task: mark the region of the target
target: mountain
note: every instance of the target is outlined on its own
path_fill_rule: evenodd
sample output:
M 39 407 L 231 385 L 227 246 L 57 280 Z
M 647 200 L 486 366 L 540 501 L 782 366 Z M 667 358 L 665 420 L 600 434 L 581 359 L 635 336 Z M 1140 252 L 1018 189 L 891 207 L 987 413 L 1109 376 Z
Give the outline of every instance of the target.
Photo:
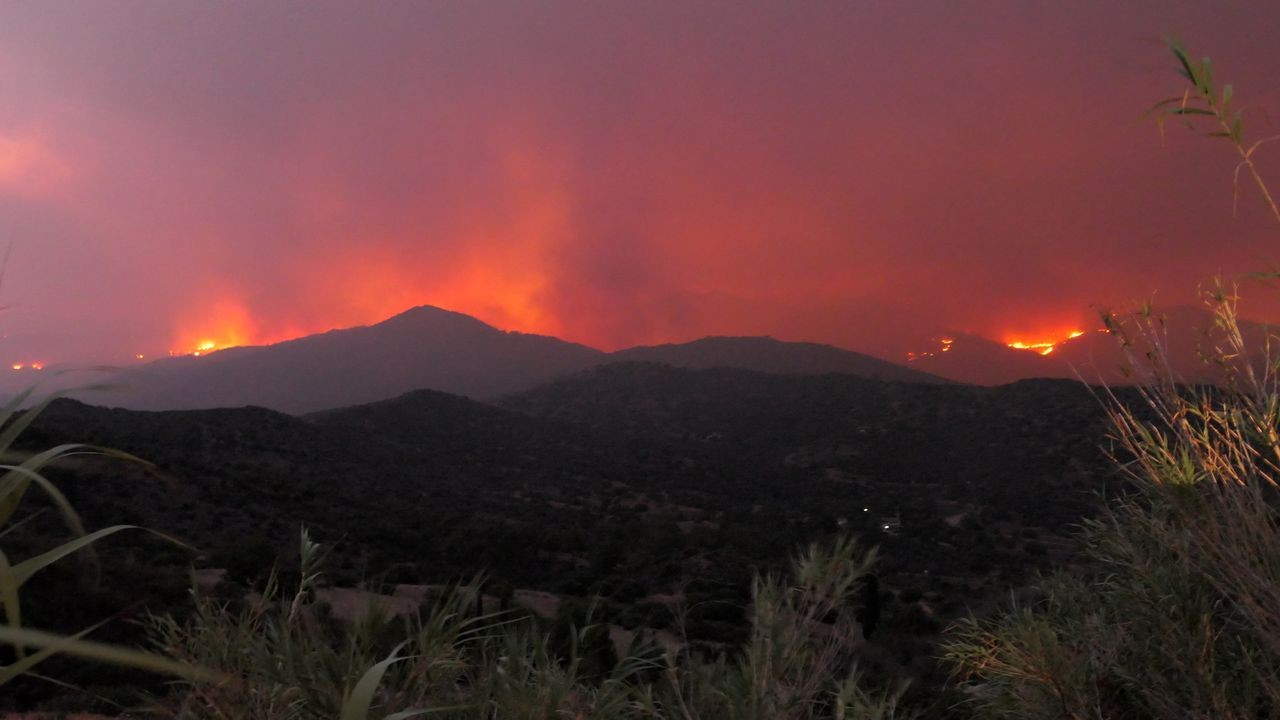
M 940 377 L 867 355 L 827 345 L 804 342 L 786 342 L 767 337 L 717 337 L 705 338 L 686 343 L 636 347 L 612 353 L 608 356 L 610 361 L 658 363 L 674 367 L 698 369 L 722 367 L 778 374 L 814 375 L 832 373 L 848 374 L 883 381 L 941 383 L 949 382 Z
M 492 399 L 523 391 L 555 379 L 603 363 L 645 360 L 681 367 L 728 367 L 786 374 L 847 373 L 869 378 L 909 382 L 947 382 L 939 378 L 865 355 L 825 345 L 782 342 L 768 338 L 714 337 L 683 344 L 633 348 L 610 354 L 552 337 L 502 331 L 467 315 L 423 305 L 371 326 L 337 330 L 266 346 L 236 347 L 205 355 L 169 358 L 119 372 L 105 379 L 117 387 L 108 392 L 77 392 L 75 396 L 88 402 L 145 410 L 193 409 L 252 405 L 297 414 L 384 400 L 412 390 L 427 389 L 478 399 Z
M 477 398 L 496 397 L 527 389 L 557 376 L 594 365 L 605 356 L 595 349 L 550 337 L 502 331 L 467 315 L 422 305 L 371 326 L 337 330 L 266 346 L 233 348 L 199 357 L 168 358 L 120 374 L 114 381 L 127 387 L 126 392 L 83 396 L 90 401 L 137 409 L 164 409 L 261 406 L 293 414 L 387 399 L 413 389 L 426 388 Z
M 27 368 L 0 376 L 0 395 L 12 396 L 39 381 L 41 393 L 100 384 L 113 386 L 111 390 L 76 391 L 71 394 L 90 403 L 151 410 L 260 406 L 297 414 L 384 400 L 412 390 L 430 389 L 487 401 L 515 394 L 595 366 L 610 363 L 646 362 L 691 369 L 730 368 L 784 375 L 844 374 L 892 382 L 1000 385 L 1030 378 L 1058 378 L 1126 385 L 1150 376 L 1148 353 L 1151 344 L 1134 331 L 1126 355 L 1116 337 L 1104 331 L 1088 332 L 1058 344 L 1048 356 L 959 332 L 927 340 L 905 365 L 828 345 L 781 341 L 768 337 L 709 337 L 685 343 L 635 347 L 610 353 L 551 337 L 499 330 L 467 315 L 423 305 L 371 326 L 336 330 L 266 346 L 231 348 L 199 357 L 175 357 L 124 370 L 96 368 L 72 372 L 63 367 Z M 1201 348 L 1224 340 L 1206 310 L 1195 308 L 1173 308 L 1151 319 L 1176 376 L 1185 382 L 1223 382 L 1223 370 L 1200 359 Z M 1247 344 L 1261 351 L 1268 329 L 1262 324 L 1240 321 Z M 1261 353 L 1253 357 L 1260 369 Z

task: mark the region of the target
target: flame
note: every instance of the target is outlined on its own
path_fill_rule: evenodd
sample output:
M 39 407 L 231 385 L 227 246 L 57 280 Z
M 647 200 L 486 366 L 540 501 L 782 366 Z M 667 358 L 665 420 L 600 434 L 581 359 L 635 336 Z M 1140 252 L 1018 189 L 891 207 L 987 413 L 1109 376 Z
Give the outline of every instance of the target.
M 224 296 L 191 314 L 194 318 L 180 323 L 181 330 L 176 333 L 169 356 L 189 355 L 198 357 L 218 350 L 252 343 L 259 340 L 254 333 L 255 326 L 245 305 L 233 296 Z
M 944 337 L 936 340 L 940 344 L 936 350 L 920 352 L 907 352 L 907 362 L 913 362 L 928 357 L 932 357 L 940 353 L 944 353 L 948 352 L 952 349 L 954 342 L 954 338 L 950 337 Z
M 1052 353 L 1056 347 L 1068 340 L 1080 337 L 1085 334 L 1083 330 L 1074 329 L 1059 333 L 1052 337 L 1046 338 L 1042 336 L 1033 340 L 1023 340 L 1019 339 L 1007 340 L 1006 345 L 1011 348 L 1022 350 L 1030 350 L 1046 356 Z
M 14 371 L 22 371 L 28 369 L 36 371 L 40 371 L 44 369 L 45 365 L 42 361 L 34 361 L 25 363 L 21 362 L 13 363 L 10 368 Z

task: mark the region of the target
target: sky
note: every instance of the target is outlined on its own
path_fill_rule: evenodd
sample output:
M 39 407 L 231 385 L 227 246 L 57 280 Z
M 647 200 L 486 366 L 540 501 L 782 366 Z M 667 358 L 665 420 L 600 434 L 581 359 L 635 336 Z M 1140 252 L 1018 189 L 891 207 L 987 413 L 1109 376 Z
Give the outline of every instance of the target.
M 1280 264 L 1280 233 L 1253 188 L 1243 185 L 1233 214 L 1233 148 L 1171 122 L 1163 136 L 1143 112 L 1184 87 L 1161 37 L 1179 36 L 1234 86 L 1251 138 L 1280 134 L 1280 4 L 1249 2 L 645 2 L 82 2 L 0 3 L 0 249 L 9 248 L 0 295 L 0 362 L 125 362 L 199 347 L 268 342 L 380 320 L 414 305 L 431 304 L 470 314 L 501 328 L 549 334 L 607 349 L 727 333 L 827 342 L 896 359 L 929 334 L 952 329 L 1005 341 L 1051 338 L 1093 323 L 1091 305 L 1122 306 L 1155 294 L 1158 303 L 1186 304 L 1215 272 L 1232 276 Z M 1275 290 L 1249 284 L 1244 314 L 1270 320 L 1280 309 Z M 1279 142 L 1259 151 L 1260 166 L 1280 188 Z

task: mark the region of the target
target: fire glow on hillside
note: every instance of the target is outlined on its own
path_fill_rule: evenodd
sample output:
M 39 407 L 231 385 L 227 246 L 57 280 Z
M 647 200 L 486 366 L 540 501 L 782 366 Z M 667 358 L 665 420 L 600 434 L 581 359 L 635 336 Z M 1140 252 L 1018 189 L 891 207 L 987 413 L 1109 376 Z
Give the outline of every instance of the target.
M 909 363 L 927 357 L 931 357 L 939 353 L 945 353 L 950 352 L 954 344 L 954 338 L 948 337 L 938 339 L 939 346 L 936 351 L 926 351 L 918 353 L 912 352 L 907 352 L 907 359 Z
M 184 314 L 168 351 L 169 356 L 202 356 L 221 349 L 251 344 L 262 341 L 247 307 L 233 298 L 224 298 L 200 310 Z M 273 341 L 286 338 L 272 338 Z
M 1081 330 L 1071 330 L 1063 337 L 1044 339 L 1037 339 L 1033 341 L 1021 340 L 1011 340 L 1006 343 L 1008 347 L 1021 350 L 1031 350 L 1043 355 L 1048 355 L 1054 351 L 1055 347 L 1068 340 L 1082 336 L 1085 332 Z

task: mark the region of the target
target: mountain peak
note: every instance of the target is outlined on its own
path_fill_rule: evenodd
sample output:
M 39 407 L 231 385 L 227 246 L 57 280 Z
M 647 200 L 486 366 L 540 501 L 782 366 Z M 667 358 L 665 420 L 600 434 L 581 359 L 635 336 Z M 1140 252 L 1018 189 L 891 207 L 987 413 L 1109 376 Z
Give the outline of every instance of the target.
M 484 322 L 473 316 L 431 305 L 425 304 L 412 307 L 368 327 L 394 327 L 412 324 L 441 326 L 451 324 L 456 326 L 487 330 L 495 332 L 503 332 L 497 328 Z

